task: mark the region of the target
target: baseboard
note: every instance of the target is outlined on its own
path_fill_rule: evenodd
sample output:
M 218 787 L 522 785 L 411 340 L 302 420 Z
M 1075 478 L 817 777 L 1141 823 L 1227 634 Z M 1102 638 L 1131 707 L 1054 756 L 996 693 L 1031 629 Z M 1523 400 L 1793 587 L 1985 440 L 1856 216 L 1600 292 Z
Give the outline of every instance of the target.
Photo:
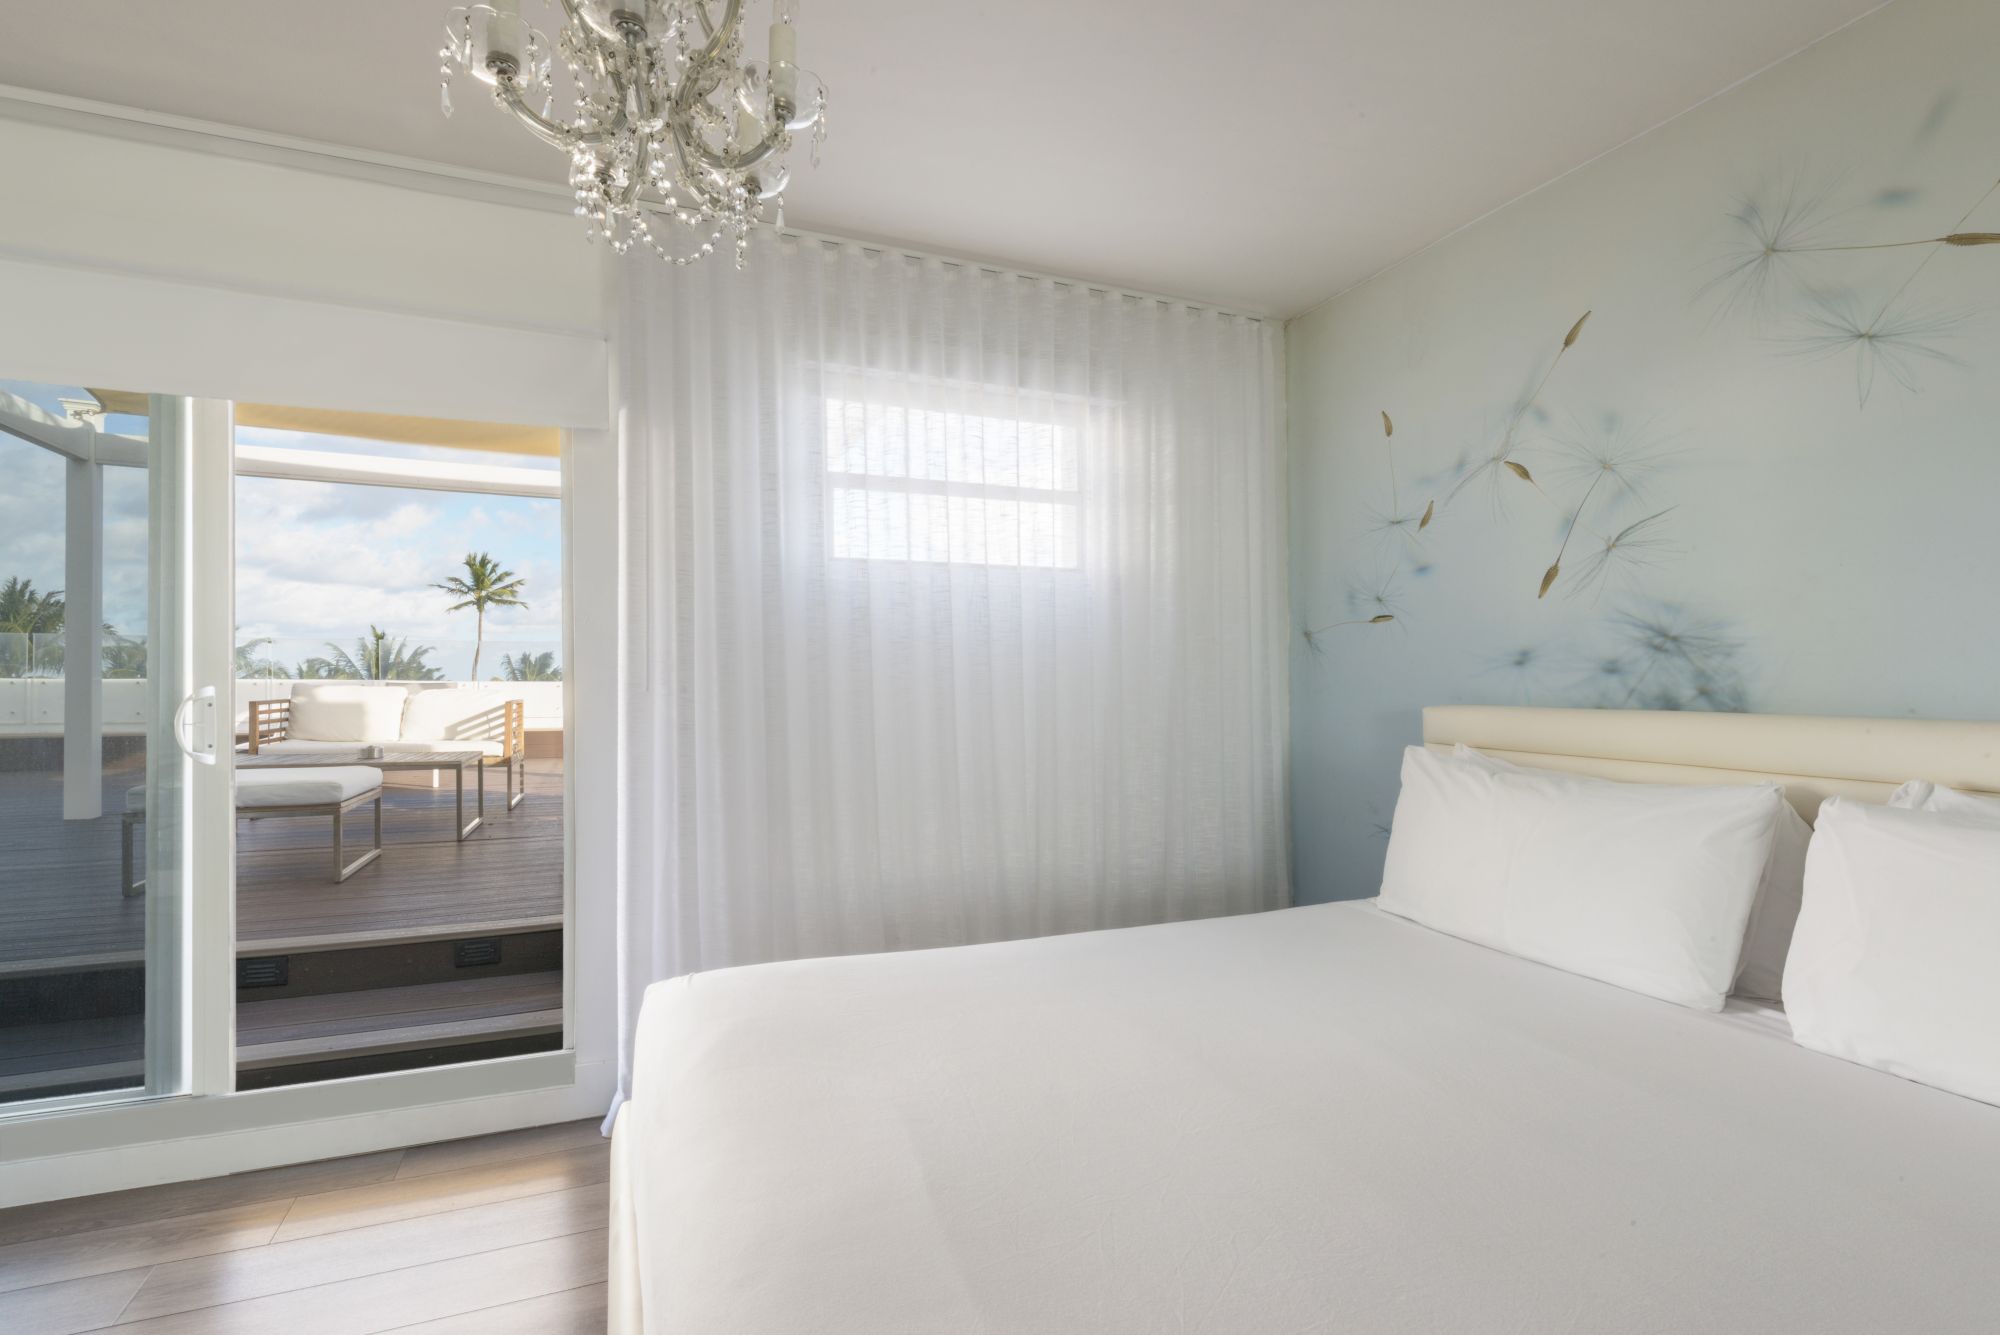
M 156 1105 L 103 1110 L 124 1114 L 135 1127 L 162 1121 L 185 1132 L 0 1162 L 0 1207 L 199 1179 L 604 1115 L 616 1086 L 612 1062 L 562 1064 L 574 1078 L 545 1087 L 472 1094 L 394 1106 L 396 1095 L 426 1093 L 425 1084 L 399 1077 L 445 1073 L 413 1072 L 234 1095 L 224 1099 L 163 1101 Z M 509 1059 L 483 1065 L 525 1073 L 558 1069 L 547 1060 L 566 1053 Z M 0 1140 L 12 1141 L 33 1123 L 0 1124 Z M 310 1116 L 313 1102 L 347 1106 L 330 1116 Z M 228 1124 L 201 1130 L 205 1119 Z M 68 1120 L 93 1116 L 79 1112 Z

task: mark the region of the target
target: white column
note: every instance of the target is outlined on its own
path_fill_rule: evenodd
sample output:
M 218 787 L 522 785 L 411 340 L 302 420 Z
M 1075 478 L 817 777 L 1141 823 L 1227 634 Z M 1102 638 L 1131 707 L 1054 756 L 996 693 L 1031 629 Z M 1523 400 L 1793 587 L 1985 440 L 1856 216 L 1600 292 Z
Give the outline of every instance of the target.
M 66 461 L 66 489 L 63 726 L 63 813 L 65 820 L 94 819 L 102 815 L 102 666 L 101 647 L 104 547 L 103 518 L 103 466 L 93 459 L 71 458 Z

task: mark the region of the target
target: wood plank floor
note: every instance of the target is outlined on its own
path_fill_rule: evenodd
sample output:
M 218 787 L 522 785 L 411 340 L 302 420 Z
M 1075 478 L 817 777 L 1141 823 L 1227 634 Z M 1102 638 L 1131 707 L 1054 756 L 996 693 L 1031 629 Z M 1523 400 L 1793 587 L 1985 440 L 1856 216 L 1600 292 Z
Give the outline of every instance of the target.
M 384 856 L 342 884 L 329 879 L 330 821 L 304 818 L 238 822 L 238 932 L 245 953 L 270 953 L 430 934 L 447 937 L 560 925 L 562 894 L 562 777 L 560 760 L 528 761 L 527 800 L 511 812 L 505 810 L 503 774 L 488 772 L 487 823 L 465 842 L 452 838 L 452 789 L 388 787 L 384 803 Z M 104 816 L 87 822 L 61 819 L 60 773 L 46 770 L 0 771 L 0 975 L 24 972 L 56 972 L 139 962 L 144 942 L 145 900 L 120 891 L 120 826 L 127 788 L 143 781 L 143 761 L 129 757 L 106 767 Z M 351 828 L 356 841 L 366 838 L 366 823 L 358 812 Z
M 186 1183 L 0 1211 L 0 1331 L 55 1335 L 104 1330 L 138 1334 L 374 1335 L 378 1332 L 564 1335 L 605 1329 L 609 1149 L 593 1120 Z

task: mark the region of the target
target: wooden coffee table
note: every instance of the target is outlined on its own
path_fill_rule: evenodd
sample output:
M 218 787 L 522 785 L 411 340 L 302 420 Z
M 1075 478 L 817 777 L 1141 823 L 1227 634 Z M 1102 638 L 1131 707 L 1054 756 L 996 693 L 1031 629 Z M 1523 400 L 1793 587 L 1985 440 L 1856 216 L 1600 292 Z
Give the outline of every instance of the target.
M 369 755 L 369 748 L 360 746 L 305 750 L 286 749 L 234 753 L 236 769 L 257 769 L 341 766 L 367 766 L 385 771 L 452 770 L 455 780 L 455 814 L 459 841 L 465 840 L 484 823 L 485 754 L 477 750 L 447 751 L 415 751 L 384 745 L 380 755 Z M 465 775 L 468 768 L 474 772 L 476 784 L 476 812 L 468 822 L 465 809 Z

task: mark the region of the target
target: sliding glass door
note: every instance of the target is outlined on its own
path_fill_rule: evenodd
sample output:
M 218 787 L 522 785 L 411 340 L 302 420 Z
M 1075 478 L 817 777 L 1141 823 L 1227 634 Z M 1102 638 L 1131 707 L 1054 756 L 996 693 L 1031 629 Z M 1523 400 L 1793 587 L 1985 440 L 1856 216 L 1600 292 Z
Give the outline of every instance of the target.
M 567 843 L 560 433 L 550 429 L 304 410 L 0 379 L 0 740 L 0 1118 L 145 1097 L 227 1093 L 552 1052 L 565 1046 Z
M 206 787 L 192 755 L 216 750 L 213 711 L 198 698 L 192 632 L 200 564 L 194 540 L 195 411 L 186 399 L 135 396 L 127 411 L 111 412 L 87 388 L 0 380 L 0 615 L 0 1111 L 181 1092 L 194 1084 L 197 1054 L 190 1023 L 195 886 L 205 869 L 189 836 Z
M 253 1090 L 554 1052 L 563 1047 L 566 859 L 561 435 L 556 429 L 243 403 L 236 410 L 236 794 L 236 1088 Z

